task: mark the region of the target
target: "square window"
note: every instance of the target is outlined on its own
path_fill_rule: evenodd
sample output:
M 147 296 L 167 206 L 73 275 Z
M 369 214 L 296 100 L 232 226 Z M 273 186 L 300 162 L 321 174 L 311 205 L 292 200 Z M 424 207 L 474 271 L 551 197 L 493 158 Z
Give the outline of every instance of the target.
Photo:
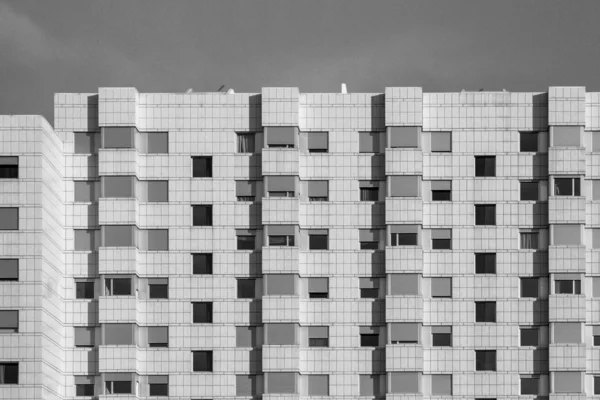
M 420 143 L 420 139 L 421 127 L 415 126 L 400 126 L 396 127 L 386 127 L 389 135 L 389 142 L 391 148 L 418 148 Z
M 93 281 L 91 282 L 76 282 L 76 298 L 79 299 L 93 299 L 94 297 L 94 283 Z
M 97 148 L 99 140 L 98 134 L 93 132 L 74 132 L 74 154 L 92 154 L 97 152 Z
M 538 152 L 538 132 L 520 132 L 520 152 Z
M 168 132 L 147 132 L 147 154 L 168 154 Z
M 437 347 L 452 347 L 452 326 L 431 326 L 432 338 L 432 346 Z
M 309 326 L 308 329 L 308 335 L 309 341 L 308 343 L 309 347 L 329 347 L 329 328 L 326 326 Z
M 213 372 L 213 351 L 193 351 L 193 372 Z
M 237 133 L 238 147 L 238 153 L 255 153 L 255 133 Z
M 19 208 L 15 207 L 0 207 L 0 230 L 19 230 Z
M 101 131 L 103 148 L 134 148 L 134 132 L 137 133 L 137 129 L 133 127 L 117 126 L 112 127 L 105 127 L 101 128 Z
M 523 249 L 538 249 L 539 247 L 539 233 L 537 232 L 521 232 L 520 235 L 520 248 Z
M 431 152 L 451 152 L 452 148 L 452 132 L 431 132 Z
M 390 344 L 413 343 L 419 343 L 420 339 L 420 324 L 414 323 L 389 323 L 390 333 Z
M 379 153 L 379 142 L 380 132 L 359 132 L 359 153 Z
M 520 328 L 520 346 L 539 346 L 539 328 Z
M 402 274 L 388 274 L 389 288 L 389 295 L 419 295 L 419 274 L 410 273 L 406 273 Z
M 452 298 L 452 277 L 439 277 L 437 278 L 431 278 L 431 296 L 435 298 L 436 297 Z
M 521 286 L 521 298 L 537 298 L 539 295 L 539 278 L 520 278 Z
M 476 322 L 496 322 L 496 302 L 475 302 Z
M 254 250 L 255 248 L 255 236 L 253 235 L 237 235 L 237 249 L 240 250 Z
M 294 148 L 297 141 L 298 131 L 298 127 L 292 126 L 269 126 L 264 129 L 266 145 L 270 148 Z
M 328 151 L 328 132 L 307 132 L 307 148 L 309 153 L 324 153 Z
M 18 179 L 18 157 L 8 156 L 0 156 L 0 179 Z
M 433 250 L 440 249 L 452 249 L 452 229 L 431 229 L 432 247 Z
M 580 189 L 580 178 L 572 178 L 554 178 L 554 196 L 581 196 Z
M 256 196 L 256 181 L 236 181 L 236 196 L 238 201 L 254 201 Z
M 452 395 L 452 375 L 448 374 L 443 375 L 431 375 L 432 395 Z
M 193 215 L 193 226 L 212 226 L 213 222 L 213 214 L 212 205 L 192 205 Z
M 475 177 L 492 177 L 496 176 L 496 156 L 475 156 Z
M 237 278 L 237 298 L 242 299 L 255 299 L 255 279 L 243 279 Z
M 212 302 L 192 302 L 193 310 L 193 323 L 213 323 L 213 306 Z
M 213 272 L 213 257 L 212 253 L 198 253 L 192 254 L 193 266 L 193 274 L 204 274 L 211 275 Z
M 361 186 L 360 191 L 360 201 L 378 201 L 379 195 L 379 190 L 380 189 L 371 187 L 367 188 L 362 188 Z
M 152 326 L 147 328 L 148 330 L 148 343 L 149 347 L 154 348 L 159 348 L 168 347 L 168 326 Z
M 94 396 L 95 389 L 95 385 L 92 383 L 88 383 L 86 384 L 76 384 L 76 396 Z
M 308 392 L 308 396 L 329 396 L 329 375 L 307 375 Z
M 496 253 L 475 253 L 476 274 L 496 274 Z
M 327 250 L 328 248 L 328 235 L 326 234 L 310 234 L 309 232 L 309 249 L 312 250 Z
M 496 225 L 496 205 L 475 205 L 475 221 L 476 225 Z
M 539 386 L 539 378 L 537 377 L 521 377 L 520 382 L 521 380 L 521 394 L 527 395 L 532 394 L 532 395 L 536 395 L 538 394 Z
M 308 290 L 309 298 L 328 298 L 328 278 L 307 278 L 308 282 Z
M 160 279 L 154 282 L 151 279 L 149 282 L 149 299 L 168 299 L 168 283 L 164 283 L 165 279 Z
M 535 201 L 539 200 L 539 182 L 520 182 L 520 201 Z
M 361 277 L 360 279 L 359 277 L 360 297 L 363 298 L 379 298 L 379 278 Z
M 212 177 L 212 157 L 206 156 L 200 156 L 198 157 L 192 157 L 193 167 L 193 177 Z
M 0 363 L 0 384 L 19 384 L 18 376 L 19 378 L 19 372 L 18 363 Z
M 496 350 L 476 350 L 476 371 L 496 371 Z

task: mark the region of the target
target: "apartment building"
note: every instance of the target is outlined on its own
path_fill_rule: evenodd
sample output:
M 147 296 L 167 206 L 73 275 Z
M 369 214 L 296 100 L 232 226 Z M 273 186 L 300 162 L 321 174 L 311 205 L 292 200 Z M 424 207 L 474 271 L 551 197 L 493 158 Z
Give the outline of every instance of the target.
M 54 127 L 39 116 L 0 116 L 0 399 L 6 399 L 294 399 L 311 398 L 362 399 L 586 399 L 600 393 L 600 93 L 589 93 L 582 87 L 550 87 L 546 93 L 487 92 L 425 93 L 419 87 L 388 87 L 384 93 L 300 93 L 297 88 L 263 88 L 261 93 L 139 93 L 135 88 L 100 88 L 97 94 L 56 93 Z

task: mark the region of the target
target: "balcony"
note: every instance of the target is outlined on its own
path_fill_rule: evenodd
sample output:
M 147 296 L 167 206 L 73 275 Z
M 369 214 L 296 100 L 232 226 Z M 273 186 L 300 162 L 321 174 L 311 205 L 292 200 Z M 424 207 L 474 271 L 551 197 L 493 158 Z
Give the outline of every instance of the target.
M 99 247 L 99 275 L 108 274 L 137 274 L 137 265 L 138 249 L 135 247 Z
M 299 224 L 299 198 L 277 197 L 265 197 L 262 201 L 262 224 L 280 224 L 295 225 Z
M 274 323 L 299 322 L 299 296 L 263 296 L 262 301 L 262 323 Z
M 385 314 L 386 322 L 419 322 L 423 320 L 423 299 L 421 295 L 408 295 L 404 296 L 390 295 L 386 295 L 386 312 Z
M 548 153 L 548 173 L 551 175 L 559 175 L 563 174 L 570 175 L 581 175 L 585 174 L 586 168 L 586 161 L 585 148 L 581 147 L 550 147 Z
M 549 349 L 549 371 L 582 371 L 586 369 L 586 344 L 550 344 Z
M 130 225 L 134 225 L 138 223 L 137 217 L 139 205 L 137 199 L 133 198 L 101 198 L 98 200 L 99 220 L 99 225 L 114 225 L 119 224 Z
M 549 322 L 584 322 L 586 319 L 586 299 L 585 295 L 578 295 L 561 294 L 557 295 L 550 295 L 548 303 L 549 313 Z
M 550 245 L 548 251 L 549 273 L 585 273 L 586 269 L 586 246 L 560 246 Z
M 385 148 L 385 175 L 423 175 L 423 154 L 421 149 L 415 148 Z
M 585 197 L 565 196 L 550 196 L 548 200 L 548 206 L 549 224 L 584 224 L 586 220 L 586 201 Z
M 100 296 L 98 301 L 99 317 L 99 323 L 124 323 L 128 322 L 135 323 L 137 314 L 136 309 L 137 300 L 135 296 Z
M 127 176 L 137 175 L 137 150 L 133 149 L 98 149 L 98 171 L 100 176 L 107 175 L 129 175 Z
M 262 273 L 276 273 L 299 274 L 299 247 L 271 247 L 265 246 L 262 250 Z
M 408 197 L 403 198 L 399 197 L 387 197 L 385 205 L 385 216 L 386 224 L 416 223 L 421 224 L 423 220 L 423 203 L 422 198 Z
M 268 372 L 272 371 L 274 372 L 291 371 L 300 372 L 300 346 L 296 345 L 263 345 L 262 350 L 262 361 L 263 371 Z
M 264 148 L 262 151 L 262 175 L 299 175 L 299 149 L 277 148 Z
M 386 246 L 385 251 L 385 265 L 386 273 L 423 273 L 423 249 L 419 246 Z
M 132 372 L 136 371 L 137 363 L 137 349 L 136 345 L 100 345 L 98 348 L 98 359 L 99 371 L 100 373 L 107 372 Z
M 386 362 L 386 371 L 392 372 L 393 371 L 423 371 L 423 348 L 422 344 L 416 343 L 414 344 L 390 344 L 386 345 L 386 354 L 385 358 Z

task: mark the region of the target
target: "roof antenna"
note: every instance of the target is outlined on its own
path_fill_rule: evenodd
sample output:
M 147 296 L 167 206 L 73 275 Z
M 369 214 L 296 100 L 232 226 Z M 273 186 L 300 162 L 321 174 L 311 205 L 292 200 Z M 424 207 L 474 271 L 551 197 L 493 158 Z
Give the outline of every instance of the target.
M 188 88 L 190 89 L 187 89 L 185 93 L 188 94 L 192 93 L 193 92 L 193 88 Z
M 343 94 L 347 94 L 347 88 L 345 83 L 342 83 L 341 86 L 341 93 Z
M 220 88 L 216 91 L 219 92 L 223 91 L 223 90 L 225 87 L 225 85 L 224 85 L 220 86 Z

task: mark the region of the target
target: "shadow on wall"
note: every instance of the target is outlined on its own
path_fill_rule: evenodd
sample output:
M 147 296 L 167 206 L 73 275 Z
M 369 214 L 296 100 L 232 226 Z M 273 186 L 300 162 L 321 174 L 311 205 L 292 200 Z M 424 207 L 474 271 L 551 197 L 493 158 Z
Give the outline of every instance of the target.
M 371 360 L 372 366 L 372 370 L 373 374 L 385 373 L 386 360 L 385 357 L 385 347 L 381 348 L 376 348 L 372 349 L 371 353 L 372 361 Z
M 262 372 L 262 350 L 259 348 L 254 348 L 248 352 L 249 356 L 249 365 L 248 369 L 251 375 L 252 374 L 261 374 Z
M 543 93 L 541 94 L 537 94 L 532 96 L 533 107 L 532 114 L 532 126 L 534 130 L 544 130 L 548 129 L 548 93 Z
M 533 253 L 533 274 L 538 275 L 548 275 L 548 255 L 547 251 L 539 250 Z
M 262 100 L 261 95 L 257 94 L 258 95 L 253 95 L 249 96 L 249 105 L 250 109 L 249 116 L 250 118 L 249 122 L 249 126 L 250 130 L 255 131 L 262 131 Z
M 371 275 L 375 277 L 385 275 L 385 252 L 381 249 L 370 254 L 370 259 Z
M 379 299 L 371 302 L 370 305 L 371 310 L 370 311 L 372 317 L 372 321 L 371 325 L 377 326 L 378 325 L 386 325 L 385 316 L 385 299 Z
M 249 306 L 250 314 L 249 323 L 252 325 L 258 325 L 262 324 L 262 301 L 257 299 L 253 299 L 252 301 L 251 299 Z
M 533 301 L 533 323 L 537 325 L 538 324 L 548 324 L 548 300 L 541 300 L 537 299 Z
M 549 364 L 549 355 L 548 348 L 538 348 L 533 350 L 533 373 L 539 374 L 548 372 Z
M 371 130 L 380 132 L 385 130 L 385 94 L 378 94 L 371 96 Z
M 99 129 L 98 125 L 99 115 L 99 98 L 98 94 L 97 94 L 87 96 L 87 113 L 88 131 L 95 131 Z

